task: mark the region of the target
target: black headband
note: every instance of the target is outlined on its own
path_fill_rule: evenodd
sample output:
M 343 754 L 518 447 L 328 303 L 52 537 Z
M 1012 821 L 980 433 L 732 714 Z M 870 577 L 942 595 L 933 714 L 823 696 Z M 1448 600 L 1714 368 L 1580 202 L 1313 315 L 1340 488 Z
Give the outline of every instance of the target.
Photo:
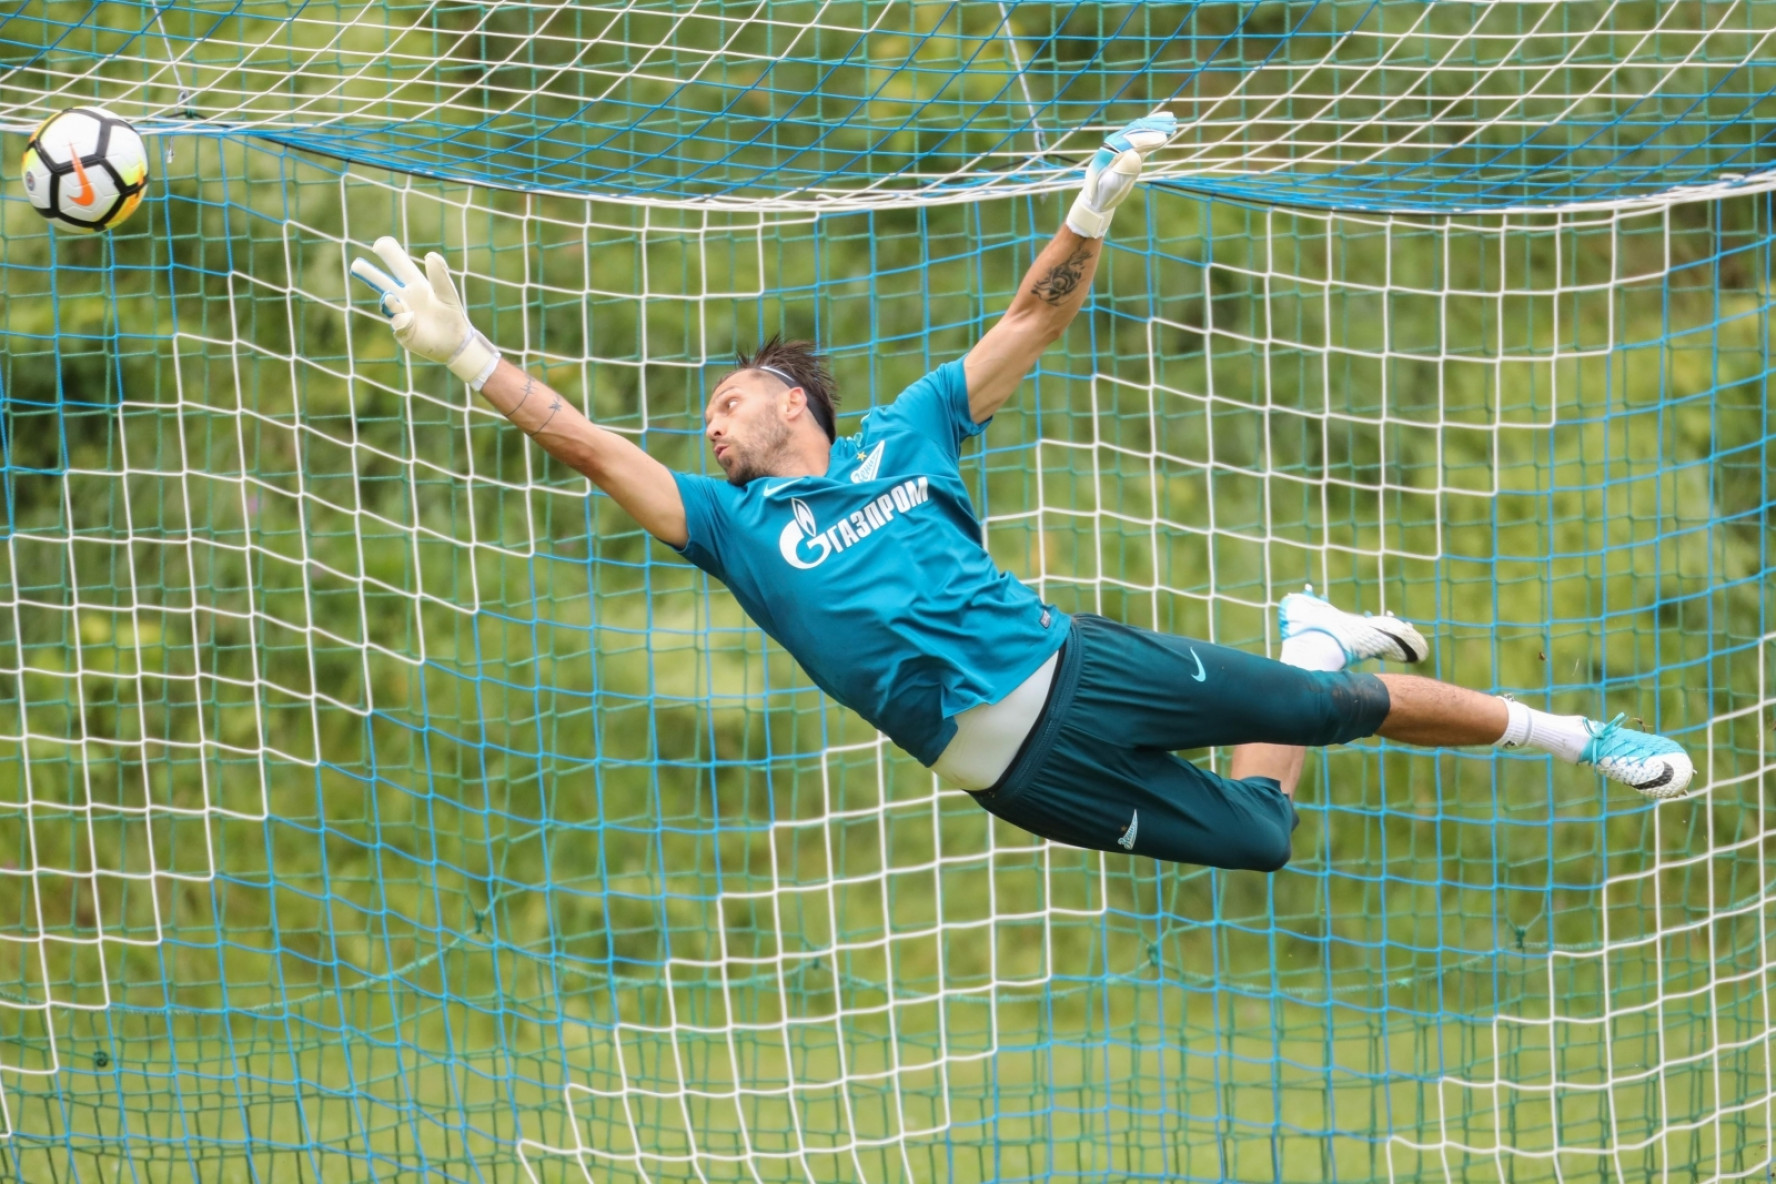
M 819 401 L 808 399 L 807 404 L 819 425 L 830 441 L 836 441 L 836 428 L 829 408 Z M 760 364 L 753 367 L 771 374 L 783 381 L 791 388 L 802 388 L 806 395 L 806 387 L 786 372 L 773 366 Z

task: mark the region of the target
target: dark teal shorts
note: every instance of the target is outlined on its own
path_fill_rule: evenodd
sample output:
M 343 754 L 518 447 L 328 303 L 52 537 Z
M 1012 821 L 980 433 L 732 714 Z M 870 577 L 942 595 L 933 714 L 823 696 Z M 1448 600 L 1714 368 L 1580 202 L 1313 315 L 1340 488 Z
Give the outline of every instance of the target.
M 1243 651 L 1132 627 L 1093 615 L 1078 615 L 1062 652 L 1045 709 L 1012 765 L 993 788 L 973 795 L 991 813 L 1040 836 L 1076 846 L 1221 868 L 1274 871 L 1288 862 L 1296 816 L 1292 802 L 1269 777 L 1232 780 L 1173 755 L 1176 750 L 1255 743 L 1326 747 L 1373 735 L 1389 712 L 1386 684 L 1372 674 L 1311 672 Z

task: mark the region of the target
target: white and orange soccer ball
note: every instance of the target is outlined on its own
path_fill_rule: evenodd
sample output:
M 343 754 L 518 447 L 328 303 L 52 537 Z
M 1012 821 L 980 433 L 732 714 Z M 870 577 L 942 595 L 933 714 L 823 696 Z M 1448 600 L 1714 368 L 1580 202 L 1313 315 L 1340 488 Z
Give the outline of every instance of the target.
M 97 106 L 76 107 L 49 117 L 32 133 L 23 156 L 23 181 L 30 204 L 53 223 L 84 233 L 107 230 L 127 219 L 141 201 L 148 184 L 147 153 L 141 136 L 128 122 Z

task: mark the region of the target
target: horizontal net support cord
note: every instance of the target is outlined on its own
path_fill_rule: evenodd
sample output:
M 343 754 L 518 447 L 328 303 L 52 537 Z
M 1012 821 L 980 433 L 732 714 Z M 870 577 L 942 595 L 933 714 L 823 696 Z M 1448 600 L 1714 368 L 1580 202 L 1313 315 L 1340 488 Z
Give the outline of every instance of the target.
M 1115 126 L 1166 104 L 1186 130 L 1158 161 L 1156 174 L 1213 194 L 1286 204 L 1424 212 L 1660 201 L 1769 185 L 1776 110 L 1776 0 L 1699 4 L 1607 3 L 1392 4 L 1339 0 L 1297 5 L 986 3 L 718 3 L 684 6 L 496 2 L 452 7 L 346 2 L 289 15 L 284 5 L 121 1 L 77 10 L 26 11 L 0 27 L 0 126 L 22 132 L 69 104 L 99 100 L 151 131 L 253 130 L 290 145 L 396 170 L 503 187 L 680 203 L 861 206 L 1058 186 Z

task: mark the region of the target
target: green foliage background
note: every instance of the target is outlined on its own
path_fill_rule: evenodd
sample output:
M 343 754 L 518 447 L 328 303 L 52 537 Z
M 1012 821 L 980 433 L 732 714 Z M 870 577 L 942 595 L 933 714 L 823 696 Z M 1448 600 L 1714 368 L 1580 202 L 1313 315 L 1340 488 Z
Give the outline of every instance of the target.
M 0 1152 L 21 1180 L 89 1178 L 126 1159 L 139 1179 L 651 1179 L 1390 1178 L 1619 1179 L 1746 1170 L 1769 1159 L 1771 522 L 1770 223 L 1764 197 L 1592 220 L 1328 218 L 1153 191 L 1122 215 L 1094 305 L 967 462 L 997 557 L 1064 607 L 1263 648 L 1274 597 L 1307 579 L 1341 601 L 1408 614 L 1437 636 L 1436 674 L 1600 715 L 1623 711 L 1689 742 L 1714 791 L 1660 811 L 1543 760 L 1360 747 L 1314 760 L 1292 867 L 1271 879 L 1045 849 L 996 824 L 830 704 L 708 584 L 430 368 L 411 369 L 361 301 L 347 314 L 346 262 L 381 232 L 449 252 L 489 335 L 675 466 L 701 470 L 696 414 L 725 354 L 781 327 L 828 343 L 852 414 L 967 348 L 1003 304 L 1061 207 L 1043 198 L 808 218 L 670 211 L 464 190 L 336 167 L 255 142 L 184 137 L 154 201 L 112 237 L 53 236 L 19 200 L 0 201 L 7 607 L 0 633 L 0 1079 L 12 1135 Z

